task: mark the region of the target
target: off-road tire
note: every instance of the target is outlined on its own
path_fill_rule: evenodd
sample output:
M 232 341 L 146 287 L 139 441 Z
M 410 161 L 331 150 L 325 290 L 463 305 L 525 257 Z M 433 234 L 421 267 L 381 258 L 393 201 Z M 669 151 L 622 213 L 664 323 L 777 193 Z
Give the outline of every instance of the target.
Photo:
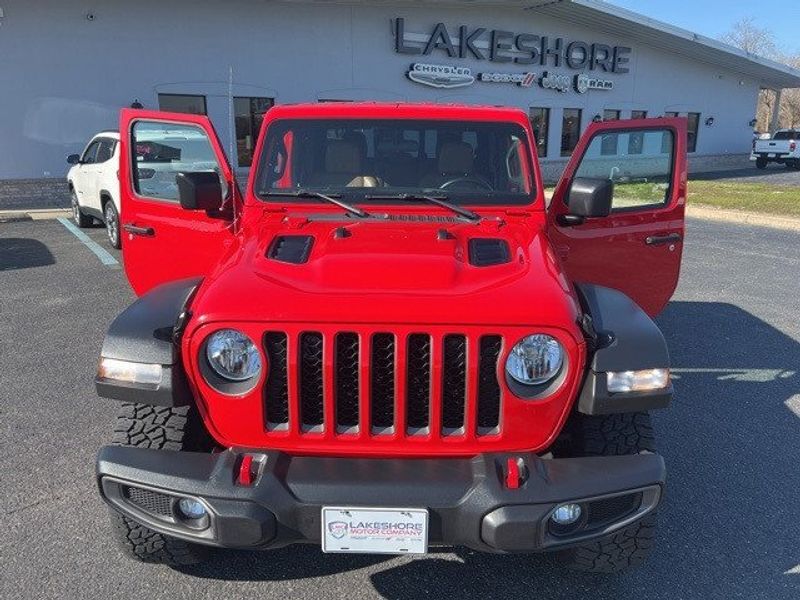
M 124 446 L 179 451 L 209 451 L 213 445 L 204 427 L 196 408 L 192 406 L 172 408 L 130 403 L 123 403 L 113 431 L 112 444 Z M 197 564 L 207 559 L 211 552 L 211 548 L 191 543 L 156 532 L 129 518 L 110 509 L 113 536 L 128 556 L 142 562 L 179 566 Z
M 78 227 L 83 228 L 90 227 L 93 223 L 93 218 L 84 214 L 81 209 L 79 204 L 77 195 L 74 189 L 70 189 L 70 196 L 72 216 L 73 221 Z
M 766 158 L 758 157 L 756 160 L 756 168 L 760 169 L 764 169 L 767 167 L 768 161 Z
M 554 454 L 558 456 L 610 456 L 655 453 L 655 439 L 649 415 L 644 412 L 594 416 L 574 414 L 565 430 L 565 434 Z M 599 573 L 613 573 L 637 566 L 645 561 L 654 545 L 656 524 L 656 513 L 650 513 L 643 518 L 605 537 L 557 552 L 557 556 L 561 563 L 571 569 Z

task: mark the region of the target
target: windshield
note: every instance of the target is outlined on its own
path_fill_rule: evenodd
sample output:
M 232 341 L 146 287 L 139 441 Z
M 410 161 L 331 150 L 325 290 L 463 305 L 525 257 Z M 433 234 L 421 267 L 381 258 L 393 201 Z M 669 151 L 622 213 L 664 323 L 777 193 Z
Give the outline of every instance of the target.
M 399 120 L 323 120 L 300 119 L 277 121 L 269 126 L 256 181 L 256 195 L 267 200 L 271 192 L 297 189 L 340 195 L 354 201 L 386 202 L 392 196 L 427 194 L 446 197 L 451 203 L 483 205 L 530 204 L 533 186 L 527 139 L 523 128 L 515 123 L 493 122 Z

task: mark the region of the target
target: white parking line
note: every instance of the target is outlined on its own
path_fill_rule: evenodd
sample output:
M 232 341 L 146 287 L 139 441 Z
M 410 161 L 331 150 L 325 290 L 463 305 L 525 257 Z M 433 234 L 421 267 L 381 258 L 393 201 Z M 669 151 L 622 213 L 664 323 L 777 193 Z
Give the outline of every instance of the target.
M 112 267 L 119 266 L 119 263 L 111 254 L 90 238 L 69 220 L 60 216 L 57 220 L 69 231 L 94 253 L 104 265 Z

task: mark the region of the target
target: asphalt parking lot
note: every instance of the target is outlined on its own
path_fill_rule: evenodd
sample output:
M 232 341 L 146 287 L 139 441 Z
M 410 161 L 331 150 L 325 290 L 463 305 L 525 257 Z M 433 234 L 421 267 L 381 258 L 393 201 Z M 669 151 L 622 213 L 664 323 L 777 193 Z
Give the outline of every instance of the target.
M 669 470 L 668 491 L 660 517 L 659 541 L 650 562 L 638 570 L 612 577 L 565 572 L 547 556 L 489 556 L 463 551 L 430 555 L 426 558 L 323 555 L 317 548 L 301 546 L 265 553 L 221 552 L 206 566 L 180 570 L 136 564 L 122 557 L 107 534 L 106 509 L 95 491 L 93 476 L 95 451 L 109 440 L 117 405 L 97 398 L 91 381 L 107 323 L 134 298 L 118 265 L 106 265 L 57 220 L 0 224 L 0 338 L 5 346 L 0 355 L 0 541 L 1 598 L 325 598 L 329 597 L 407 599 L 426 598 L 647 599 L 800 599 L 800 253 L 799 233 L 695 220 L 689 220 L 681 283 L 676 298 L 659 319 L 672 351 L 677 394 L 672 408 L 654 415 L 658 441 Z M 103 229 L 88 229 L 88 236 L 108 250 Z
M 729 182 L 763 184 L 783 186 L 800 186 L 800 171 L 788 168 L 782 164 L 771 163 L 763 170 L 756 169 L 754 161 L 749 167 L 711 173 L 700 173 L 691 175 L 691 180 L 720 180 Z

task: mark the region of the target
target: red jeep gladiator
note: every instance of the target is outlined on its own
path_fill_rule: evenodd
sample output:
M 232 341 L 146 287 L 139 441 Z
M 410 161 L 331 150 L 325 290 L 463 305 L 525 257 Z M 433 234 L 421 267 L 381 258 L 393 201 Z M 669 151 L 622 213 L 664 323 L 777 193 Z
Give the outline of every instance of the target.
M 124 268 L 138 299 L 113 321 L 105 338 L 96 384 L 99 395 L 124 402 L 109 445 L 99 451 L 96 479 L 123 547 L 138 560 L 171 564 L 197 563 L 214 547 L 264 550 L 296 543 L 317 543 L 326 552 L 421 554 L 436 546 L 458 546 L 495 553 L 556 551 L 565 564 L 584 570 L 614 571 L 640 563 L 653 546 L 656 512 L 665 485 L 665 465 L 656 450 L 648 411 L 667 407 L 672 395 L 667 346 L 652 318 L 667 304 L 678 282 L 686 197 L 686 125 L 683 119 L 668 118 L 592 123 L 578 144 L 548 205 L 542 182 L 531 123 L 521 110 L 491 107 L 360 103 L 277 106 L 266 114 L 246 189 L 241 189 L 207 117 L 142 110 L 122 111 L 120 178 Z

